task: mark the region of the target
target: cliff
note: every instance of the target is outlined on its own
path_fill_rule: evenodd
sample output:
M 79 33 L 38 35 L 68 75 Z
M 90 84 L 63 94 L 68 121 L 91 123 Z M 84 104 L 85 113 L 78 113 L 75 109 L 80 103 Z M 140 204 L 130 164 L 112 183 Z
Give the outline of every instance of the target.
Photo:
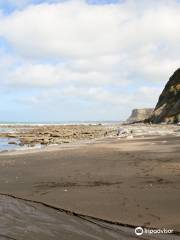
M 149 120 L 153 123 L 159 123 L 163 122 L 170 123 L 176 123 L 180 121 L 180 69 L 179 67 L 170 78 L 160 96 L 157 104 L 153 113 Z
M 131 115 L 126 121 L 128 123 L 139 122 L 144 121 L 144 120 L 149 118 L 151 115 L 153 111 L 153 108 L 145 108 L 141 109 L 133 109 Z

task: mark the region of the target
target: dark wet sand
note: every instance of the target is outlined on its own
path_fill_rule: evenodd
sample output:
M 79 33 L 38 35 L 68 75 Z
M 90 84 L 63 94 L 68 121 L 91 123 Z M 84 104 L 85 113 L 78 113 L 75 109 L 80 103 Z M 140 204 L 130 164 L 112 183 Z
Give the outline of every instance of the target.
M 0 155 L 0 193 L 9 193 L 19 197 L 43 202 L 79 213 L 121 223 L 126 223 L 131 225 L 161 228 L 170 228 L 180 232 L 180 151 L 179 147 L 180 141 L 180 137 L 169 137 L 144 138 L 136 140 L 107 139 L 96 143 L 69 149 L 13 155 Z
M 60 240 L 117 240 L 133 240 L 137 239 L 156 240 L 169 240 L 169 236 L 171 240 L 179 240 L 180 238 L 177 234 L 160 234 L 162 235 L 157 234 L 152 236 L 152 234 L 144 234 L 141 236 L 136 237 L 134 231 L 134 227 L 130 226 L 122 226 L 117 224 L 113 224 L 94 218 L 76 214 L 59 209 L 54 209 L 53 206 L 46 205 L 38 202 L 20 199 L 16 197 L 8 196 L 0 194 L 0 239 L 3 240 L 11 239 L 12 240 L 19 240 L 21 239 L 32 240 L 36 239 L 41 240 Z

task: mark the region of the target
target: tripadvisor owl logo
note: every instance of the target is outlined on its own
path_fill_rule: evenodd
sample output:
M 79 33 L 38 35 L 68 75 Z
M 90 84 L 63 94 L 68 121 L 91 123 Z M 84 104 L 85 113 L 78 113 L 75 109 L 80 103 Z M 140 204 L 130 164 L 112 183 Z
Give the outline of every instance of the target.
M 135 234 L 138 236 L 142 235 L 144 231 L 142 227 L 136 227 L 135 230 Z
M 140 227 L 136 227 L 135 229 L 135 233 L 137 236 L 141 236 L 143 234 L 172 234 L 174 230 L 172 229 L 165 229 L 167 228 L 159 229 L 149 229 Z

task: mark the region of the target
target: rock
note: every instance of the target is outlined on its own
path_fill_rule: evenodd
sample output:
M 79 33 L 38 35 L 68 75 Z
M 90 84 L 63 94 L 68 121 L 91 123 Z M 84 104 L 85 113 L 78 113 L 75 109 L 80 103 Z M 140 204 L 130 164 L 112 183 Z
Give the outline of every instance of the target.
M 39 142 L 43 145 L 48 145 L 49 143 L 49 139 L 47 138 L 43 139 Z
M 22 144 L 27 145 L 37 142 L 37 140 L 35 138 L 31 137 L 20 137 L 19 139 L 21 143 Z
M 128 129 L 119 128 L 117 131 L 117 136 L 121 138 L 125 138 L 126 137 L 127 138 L 129 136 L 130 132 Z
M 50 133 L 50 137 L 56 137 L 54 138 L 58 137 L 61 137 L 61 135 L 57 133 Z
M 17 145 L 17 142 L 13 141 L 9 141 L 8 144 Z
M 148 119 L 151 115 L 153 111 L 153 108 L 145 108 L 141 109 L 133 109 L 131 115 L 126 121 L 128 123 L 142 122 L 143 121 L 146 119 Z
M 24 146 L 24 144 L 20 142 L 18 145 L 20 146 Z
M 149 119 L 150 122 L 155 123 L 163 123 L 161 122 L 170 123 L 176 123 L 180 122 L 180 69 L 179 67 L 170 78 L 165 87 L 159 98 L 159 99 L 154 111 Z
M 17 139 L 19 143 L 18 144 L 23 146 L 24 145 L 25 145 L 29 146 L 33 144 L 35 145 L 40 144 L 44 145 L 55 144 L 69 143 L 73 141 L 84 140 L 100 138 L 107 135 L 114 134 L 114 136 L 117 130 L 117 127 L 108 126 L 100 125 L 94 125 L 90 126 L 82 125 L 68 125 L 66 126 L 35 126 L 30 128 L 25 131 L 17 131 L 17 133 L 13 134 L 13 136 Z M 12 135 L 12 134 L 3 133 L 2 137 L 11 137 Z
M 6 137 L 11 138 L 17 138 L 18 136 L 18 134 L 7 133 L 6 136 Z
M 66 141 L 64 140 L 61 142 L 66 143 L 70 143 L 70 141 Z

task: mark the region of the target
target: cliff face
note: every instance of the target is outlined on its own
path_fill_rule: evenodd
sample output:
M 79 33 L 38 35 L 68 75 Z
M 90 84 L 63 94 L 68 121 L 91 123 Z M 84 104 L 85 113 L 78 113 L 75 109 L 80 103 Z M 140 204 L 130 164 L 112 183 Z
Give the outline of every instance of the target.
M 153 111 L 153 109 L 151 108 L 145 108 L 141 109 L 133 109 L 131 115 L 127 120 L 126 122 L 131 123 L 135 122 L 144 121 L 146 119 L 148 119 L 151 115 Z
M 171 123 L 176 123 L 180 121 L 180 67 L 179 69 L 174 72 L 174 73 L 170 78 L 164 89 L 159 98 L 158 102 L 152 115 L 149 120 L 153 123 L 158 123 L 162 122 Z

